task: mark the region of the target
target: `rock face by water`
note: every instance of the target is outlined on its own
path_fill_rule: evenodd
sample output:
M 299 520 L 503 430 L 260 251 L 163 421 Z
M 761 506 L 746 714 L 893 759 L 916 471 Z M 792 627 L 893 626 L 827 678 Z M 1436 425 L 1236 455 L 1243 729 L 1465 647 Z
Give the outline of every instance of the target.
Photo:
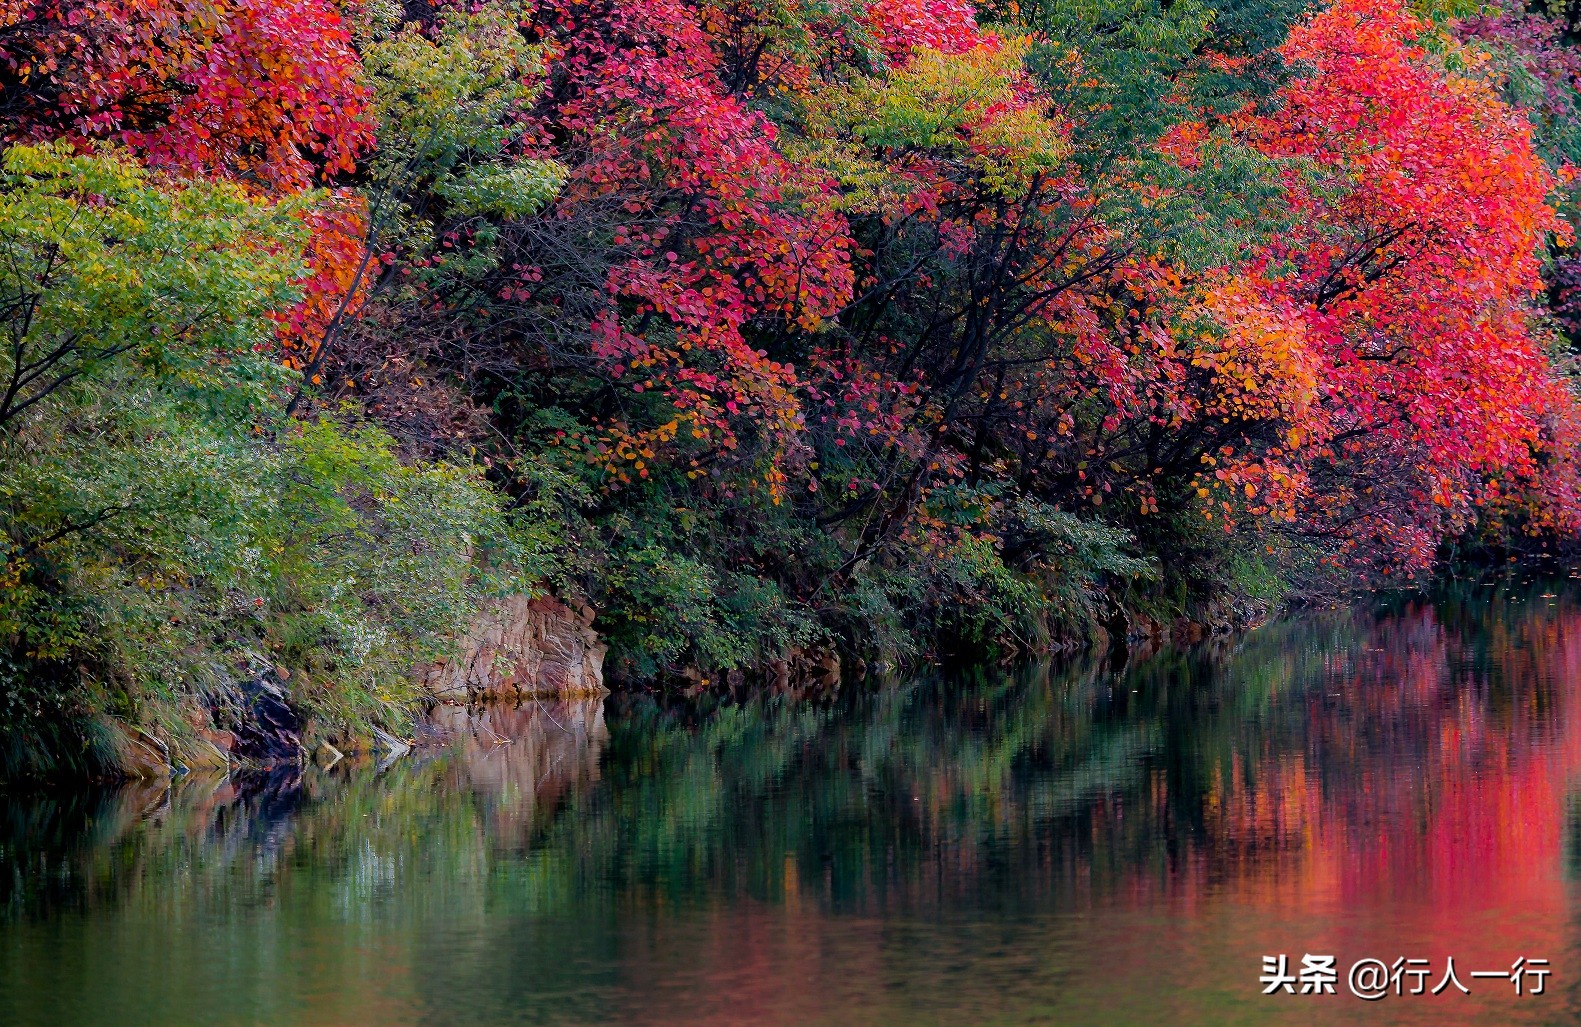
M 208 703 L 214 729 L 205 731 L 200 728 L 199 735 L 233 758 L 239 758 L 261 768 L 300 763 L 303 752 L 301 735 L 304 724 L 284 687 L 271 670 L 209 694 Z
M 603 693 L 603 661 L 607 648 L 592 628 L 592 611 L 585 606 L 580 613 L 553 599 L 516 596 L 494 602 L 480 616 L 464 640 L 458 656 L 417 670 L 424 687 L 439 699 L 456 702 L 480 699 L 516 699 L 541 695 L 589 695 Z
M 418 734 L 431 743 L 439 724 L 438 735 L 461 737 L 455 719 L 481 715 L 477 728 L 490 742 L 532 734 L 516 721 L 525 715 L 504 708 L 525 700 L 602 700 L 605 646 L 592 628 L 593 612 L 584 606 L 580 612 L 552 599 L 515 596 L 494 602 L 480 614 L 453 659 L 414 668 L 416 681 L 440 703 Z M 234 771 L 238 766 L 259 770 L 301 766 L 313 750 L 321 763 L 332 764 L 344 755 L 377 753 L 392 759 L 408 752 L 414 740 L 394 738 L 375 727 L 368 738 L 324 734 L 306 721 L 292 700 L 285 670 L 265 666 L 191 698 L 180 708 L 188 729 L 172 737 L 159 729 L 107 720 L 101 727 L 110 741 L 115 777 L 156 780 L 184 770 Z M 544 717 L 548 723 L 561 723 L 563 715 L 535 701 L 529 718 Z M 583 739 L 599 733 L 593 725 L 582 724 L 568 735 Z M 479 710 L 457 710 L 457 704 L 483 704 Z

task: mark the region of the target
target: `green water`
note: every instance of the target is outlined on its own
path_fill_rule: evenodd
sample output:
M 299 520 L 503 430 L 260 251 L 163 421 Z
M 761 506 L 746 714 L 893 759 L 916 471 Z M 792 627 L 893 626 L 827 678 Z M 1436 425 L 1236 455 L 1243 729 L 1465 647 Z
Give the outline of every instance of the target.
M 91 792 L 0 796 L 0 1023 L 883 1023 L 1574 1022 L 1581 1018 L 1581 791 L 1581 596 L 1569 584 L 1500 582 L 1359 610 L 1306 616 L 1183 653 L 938 676 L 813 699 L 785 697 L 663 708 L 644 700 L 529 705 L 476 716 L 440 711 L 458 738 L 379 766 Z M 1435 986 L 1450 955 L 1471 994 L 1352 996 L 1345 973 L 1359 959 L 1427 958 Z M 1263 956 L 1335 955 L 1337 994 L 1262 995 Z M 1470 977 L 1523 958 L 1550 960 L 1544 995 L 1515 996 L 1512 981 Z

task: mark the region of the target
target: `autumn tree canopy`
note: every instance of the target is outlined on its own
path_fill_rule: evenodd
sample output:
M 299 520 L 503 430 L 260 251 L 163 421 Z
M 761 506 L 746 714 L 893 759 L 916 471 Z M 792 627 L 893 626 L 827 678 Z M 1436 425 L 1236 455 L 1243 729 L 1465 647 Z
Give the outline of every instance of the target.
M 516 537 L 537 589 L 589 604 L 630 676 L 705 675 L 831 647 L 892 662 L 954 647 L 1037 648 L 1129 611 L 1256 610 L 1302 590 L 1428 571 L 1451 550 L 1504 556 L 1570 545 L 1578 526 L 1578 410 L 1572 368 L 1581 297 L 1572 159 L 1581 159 L 1581 62 L 1564 19 L 1511 7 L 1456 20 L 1394 0 L 1149 9 L 1112 1 L 972 5 L 962 0 L 495 0 L 391 4 L 376 0 L 5 0 L 0 3 L 0 124 L 9 146 L 0 231 L 41 264 L 6 285 L 12 361 L 0 432 L 63 439 L 98 382 L 147 380 L 174 396 L 181 365 L 224 377 L 262 355 L 274 369 L 231 425 L 273 447 L 327 422 L 415 467 L 472 467 Z M 225 305 L 135 269 L 142 260 L 249 294 Z M 14 517 L 6 574 L 45 581 Z M 44 239 L 36 211 L 70 208 L 97 220 Z M 183 578 L 212 605 L 236 590 L 208 572 Z M 389 497 L 342 483 L 351 510 Z M 146 256 L 164 238 L 198 249 Z M 35 587 L 72 593 L 67 571 Z

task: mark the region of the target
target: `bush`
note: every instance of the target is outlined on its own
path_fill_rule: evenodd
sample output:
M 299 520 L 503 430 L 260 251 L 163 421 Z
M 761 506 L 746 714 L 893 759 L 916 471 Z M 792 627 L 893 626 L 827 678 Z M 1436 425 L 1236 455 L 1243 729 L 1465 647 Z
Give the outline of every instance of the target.
M 287 211 L 248 200 L 227 186 L 159 187 L 118 158 L 16 148 L 7 153 L 0 193 L 0 285 L 7 297 L 15 366 L 43 371 L 10 390 L 0 441 L 0 724 L 14 742 L 39 739 L 43 724 L 57 736 L 47 744 L 12 744 L 9 773 L 91 745 L 95 718 L 106 714 L 182 732 L 182 699 L 266 664 L 289 670 L 297 700 L 332 722 L 399 721 L 416 696 L 407 673 L 413 662 L 439 655 L 489 592 L 520 589 L 553 573 L 558 543 L 552 532 L 522 528 L 475 469 L 438 463 L 404 464 L 385 433 L 354 421 L 287 421 L 280 412 L 293 375 L 275 359 L 272 312 L 292 302 L 302 240 Z

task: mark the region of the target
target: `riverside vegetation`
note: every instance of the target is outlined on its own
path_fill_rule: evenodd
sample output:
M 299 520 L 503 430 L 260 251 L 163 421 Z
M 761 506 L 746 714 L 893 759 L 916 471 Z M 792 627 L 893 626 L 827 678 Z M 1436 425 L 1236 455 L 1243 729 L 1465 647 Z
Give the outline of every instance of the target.
M 191 712 L 239 677 L 270 671 L 322 731 L 404 730 L 425 698 L 410 668 L 444 654 L 490 596 L 553 595 L 594 609 L 618 679 L 662 685 L 824 651 L 893 667 L 949 653 L 1019 653 L 1087 638 L 1118 612 L 1226 618 L 1341 585 L 1391 582 L 1467 552 L 1502 558 L 1565 550 L 1579 528 L 1581 261 L 1571 227 L 1581 146 L 1581 13 L 1571 6 L 1341 0 L 1331 4 L 1118 0 L 536 0 L 0 0 L 0 721 L 0 777 L 101 769 L 115 723 L 172 739 L 200 729 Z

